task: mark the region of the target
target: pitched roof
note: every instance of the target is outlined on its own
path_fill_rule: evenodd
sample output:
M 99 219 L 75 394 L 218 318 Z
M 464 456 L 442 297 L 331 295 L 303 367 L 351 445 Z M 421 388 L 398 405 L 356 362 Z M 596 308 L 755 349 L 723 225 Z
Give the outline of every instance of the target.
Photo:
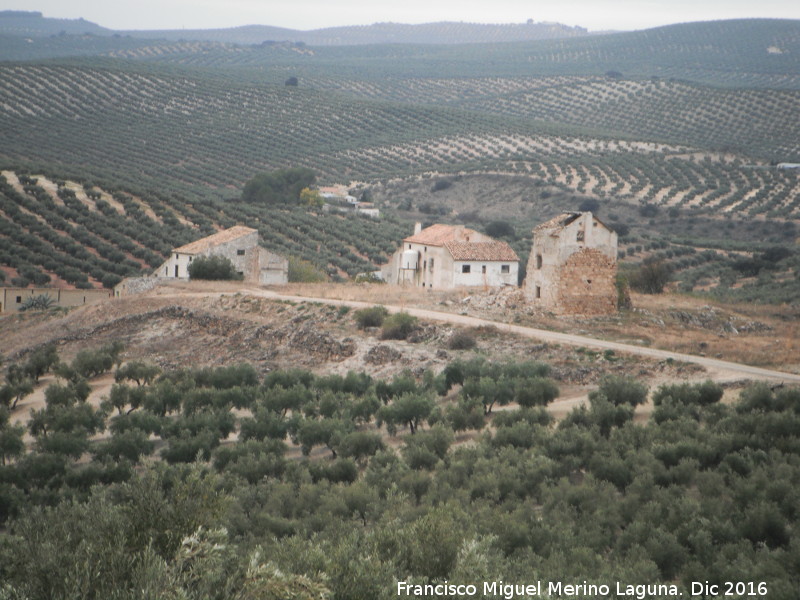
M 576 212 L 571 212 L 569 213 L 563 213 L 535 227 L 534 231 L 538 231 L 563 228 L 579 218 L 582 213 Z
M 597 217 L 590 212 L 567 212 L 559 215 L 541 224 L 534 228 L 534 232 L 549 230 L 559 230 L 567 226 L 584 215 L 588 215 L 593 221 L 595 221 L 613 233 L 613 230 Z
M 243 226 L 235 226 L 230 228 L 174 249 L 173 252 L 185 254 L 198 254 L 220 245 L 253 233 L 257 233 L 258 230 Z
M 443 243 L 455 260 L 460 261 L 468 260 L 475 261 L 506 261 L 510 262 L 519 261 L 519 258 L 511 247 L 505 242 L 500 241 L 484 242 L 472 242 L 451 241 Z
M 466 242 L 469 237 L 474 235 L 477 238 L 485 237 L 478 232 L 461 226 L 448 225 L 442 224 L 434 224 L 411 236 L 404 239 L 405 242 L 424 244 L 434 246 L 443 246 L 446 242 L 453 241 L 462 241 Z

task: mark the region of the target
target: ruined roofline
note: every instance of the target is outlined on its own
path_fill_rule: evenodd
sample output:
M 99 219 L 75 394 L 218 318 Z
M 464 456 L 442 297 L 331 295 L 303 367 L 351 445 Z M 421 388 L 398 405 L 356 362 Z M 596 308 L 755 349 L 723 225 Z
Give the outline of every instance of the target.
M 613 232 L 613 230 L 599 218 L 590 212 L 582 212 L 575 211 L 571 212 L 565 212 L 535 227 L 533 233 L 548 231 L 558 231 L 568 226 L 582 216 L 587 215 L 608 230 Z

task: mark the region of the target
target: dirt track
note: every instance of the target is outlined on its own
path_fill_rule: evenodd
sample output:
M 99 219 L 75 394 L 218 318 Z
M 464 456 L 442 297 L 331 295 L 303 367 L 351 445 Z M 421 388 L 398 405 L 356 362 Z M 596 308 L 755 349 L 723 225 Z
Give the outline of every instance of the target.
M 711 358 L 603 340 L 577 335 L 557 332 L 433 310 L 393 305 L 385 305 L 390 312 L 404 311 L 421 319 L 448 323 L 470 327 L 491 326 L 499 330 L 543 341 L 602 350 L 609 350 L 663 360 L 667 359 L 700 365 L 708 370 L 708 375 L 712 380 L 720 382 L 740 380 L 744 378 L 783 382 L 800 383 L 800 375 Z M 354 308 L 367 308 L 375 303 L 281 294 L 273 291 L 258 288 L 242 287 L 239 292 L 255 296 L 278 300 L 301 302 L 312 302 L 337 306 L 345 305 Z M 182 297 L 190 296 L 199 297 L 211 297 L 223 295 L 222 293 L 210 292 L 177 291 L 167 296 Z

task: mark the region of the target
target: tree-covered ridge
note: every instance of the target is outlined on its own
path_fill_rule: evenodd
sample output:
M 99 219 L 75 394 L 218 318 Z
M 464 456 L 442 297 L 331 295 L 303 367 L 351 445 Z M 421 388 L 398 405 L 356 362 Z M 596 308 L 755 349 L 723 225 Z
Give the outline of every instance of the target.
M 54 369 L 59 379 L 46 390 L 46 407 L 33 415 L 28 427 L 35 443 L 28 449 L 15 443 L 25 430 L 9 423 L 6 409 L 0 408 L 4 463 L 0 468 L 0 506 L 7 528 L 0 535 L 0 569 L 6 597 L 135 598 L 146 588 L 156 597 L 221 598 L 282 597 L 273 586 L 287 586 L 300 598 L 395 598 L 396 583 L 576 581 L 675 584 L 686 596 L 691 581 L 752 581 L 766 584 L 770 598 L 792 599 L 797 588 L 798 448 L 800 397 L 798 389 L 772 389 L 762 384 L 746 388 L 734 404 L 720 404 L 723 389 L 712 383 L 663 384 L 651 393 L 655 408 L 648 424 L 633 423 L 633 408 L 647 397 L 646 385 L 625 377 L 605 377 L 587 402 L 556 424 L 543 408 L 558 392 L 545 364 L 501 363 L 476 358 L 453 361 L 443 372 L 376 380 L 364 374 L 316 375 L 301 370 L 275 371 L 262 378 L 247 364 L 163 373 L 141 362 L 116 367 L 116 384 L 101 408 L 86 402 L 87 379 L 112 368 L 121 348 L 110 346 L 81 353 L 67 365 L 45 347 L 14 368 L 19 377 Z M 462 431 L 475 432 L 472 444 L 454 443 Z M 311 459 L 297 458 L 286 442 L 290 439 Z M 138 468 L 155 450 L 164 461 Z M 94 442 L 89 436 L 107 427 L 109 434 Z M 271 590 L 273 595 L 253 595 L 255 585 Z

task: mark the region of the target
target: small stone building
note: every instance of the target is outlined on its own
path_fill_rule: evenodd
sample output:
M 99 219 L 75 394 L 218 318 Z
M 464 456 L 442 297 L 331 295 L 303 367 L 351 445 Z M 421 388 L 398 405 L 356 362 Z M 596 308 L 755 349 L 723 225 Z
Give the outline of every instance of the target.
M 533 244 L 528 262 L 523 292 L 527 300 L 534 305 L 558 314 L 596 315 L 614 313 L 617 309 L 617 297 L 616 283 L 618 242 L 616 233 L 589 212 L 575 212 L 562 214 L 536 227 L 533 232 Z
M 519 258 L 511 247 L 505 242 L 498 241 L 479 232 L 460 226 L 436 224 L 424 229 L 417 222 L 414 234 L 404 239 L 401 246 L 393 255 L 389 263 L 381 269 L 382 278 L 389 283 L 413 286 L 428 289 L 450 289 L 458 287 L 486 287 L 517 286 Z
M 153 274 L 157 278 L 188 279 L 190 263 L 198 257 L 221 256 L 228 258 L 239 273 L 244 276 L 244 281 L 266 285 L 271 284 L 285 284 L 288 280 L 288 260 L 259 246 L 260 238 L 257 230 L 242 226 L 235 226 L 225 230 L 174 249 L 169 259 L 162 264 Z

